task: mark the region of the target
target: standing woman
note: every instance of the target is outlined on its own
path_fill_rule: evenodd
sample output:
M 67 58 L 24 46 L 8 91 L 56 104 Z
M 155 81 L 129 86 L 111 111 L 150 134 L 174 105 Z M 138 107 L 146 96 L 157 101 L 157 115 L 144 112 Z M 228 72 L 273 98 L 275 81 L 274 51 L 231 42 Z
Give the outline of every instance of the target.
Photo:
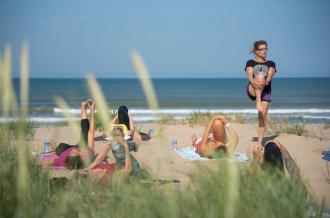
M 247 93 L 249 97 L 252 101 L 256 101 L 256 107 L 258 111 L 259 128 L 258 129 L 258 144 L 262 145 L 262 141 L 264 134 L 266 126 L 267 116 L 268 111 L 271 100 L 271 82 L 272 78 L 276 72 L 275 62 L 267 59 L 267 50 L 268 52 L 267 43 L 264 39 L 253 43 L 253 47 L 251 52 L 255 53 L 255 60 L 248 60 L 246 64 L 245 70 L 248 76 L 249 82 L 247 89 Z

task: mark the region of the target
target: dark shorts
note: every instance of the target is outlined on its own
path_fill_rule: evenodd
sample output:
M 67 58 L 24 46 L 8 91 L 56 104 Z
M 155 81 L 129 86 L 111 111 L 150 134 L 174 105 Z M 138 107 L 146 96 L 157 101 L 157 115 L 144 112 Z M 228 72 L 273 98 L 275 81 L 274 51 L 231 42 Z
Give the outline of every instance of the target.
M 270 103 L 272 101 L 271 98 L 271 92 L 270 90 L 266 90 L 264 89 L 261 94 L 261 101 L 265 101 Z M 253 101 L 257 100 L 256 99 L 256 97 L 251 95 L 249 92 L 249 88 L 250 82 L 247 86 L 247 94 L 249 98 Z

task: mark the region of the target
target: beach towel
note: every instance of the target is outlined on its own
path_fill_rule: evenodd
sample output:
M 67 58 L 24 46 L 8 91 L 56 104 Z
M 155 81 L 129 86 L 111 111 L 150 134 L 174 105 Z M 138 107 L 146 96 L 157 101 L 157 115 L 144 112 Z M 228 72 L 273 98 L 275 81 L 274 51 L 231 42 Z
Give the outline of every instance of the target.
M 50 152 L 32 152 L 32 156 L 39 158 L 41 160 L 46 161 L 50 160 L 53 161 L 59 157 L 54 151 Z M 45 169 L 58 170 L 62 170 L 67 169 L 66 167 L 58 166 L 50 166 L 46 167 L 42 167 Z
M 53 161 L 59 157 L 54 151 L 50 152 L 32 152 L 32 156 L 39 158 L 40 160 L 47 161 Z M 58 170 L 62 170 L 67 169 L 66 167 L 62 166 L 49 166 L 44 168 L 47 168 L 45 169 Z M 109 156 L 106 156 L 102 162 L 100 163 L 108 163 L 108 160 Z M 96 155 L 97 157 L 97 154 Z
M 214 160 L 216 159 L 205 158 L 207 157 L 202 157 L 198 154 L 197 154 L 192 146 L 189 147 L 183 148 L 176 148 L 175 150 L 179 155 L 181 157 L 186 160 L 193 161 Z M 244 154 L 239 152 L 235 152 L 235 162 L 238 162 L 242 163 L 247 161 L 250 159 Z M 222 157 L 216 160 L 226 160 L 230 161 L 230 159 L 226 157 Z

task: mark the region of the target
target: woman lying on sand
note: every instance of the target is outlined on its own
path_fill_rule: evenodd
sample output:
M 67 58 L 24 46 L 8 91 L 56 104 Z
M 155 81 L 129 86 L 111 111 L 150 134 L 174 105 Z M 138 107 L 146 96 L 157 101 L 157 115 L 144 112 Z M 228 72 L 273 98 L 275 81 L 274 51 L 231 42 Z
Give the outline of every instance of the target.
M 106 144 L 102 149 L 93 162 L 90 166 L 80 171 L 81 174 L 85 174 L 89 172 L 91 176 L 93 176 L 98 182 L 105 183 L 113 176 L 115 172 L 118 172 L 120 176 L 124 178 L 128 177 L 131 173 L 133 168 L 128 144 L 124 138 L 124 133 L 121 128 L 115 127 L 113 131 L 113 136 L 114 140 Z M 118 162 L 112 163 L 103 162 L 106 156 L 114 143 L 120 143 L 124 148 L 125 153 L 124 157 L 125 159 L 124 163 L 125 163 L 123 168 Z
M 290 176 L 292 176 L 295 181 L 301 181 L 301 179 L 298 167 L 285 147 L 285 146 L 278 141 L 274 140 L 273 140 L 266 142 L 266 143 L 264 147 L 260 145 L 254 145 L 253 148 L 254 163 L 275 167 L 280 170 L 284 172 L 286 168 Z
M 95 156 L 94 149 L 94 141 L 95 123 L 94 119 L 95 115 L 95 109 L 93 100 L 88 100 L 81 103 L 81 134 L 79 142 L 75 145 L 71 145 L 64 143 L 59 143 L 57 146 L 53 139 L 50 143 L 51 148 L 59 157 L 53 160 L 42 161 L 43 166 L 67 167 L 69 169 L 78 169 L 83 168 L 83 164 L 87 165 L 94 160 Z M 87 112 L 86 110 L 89 106 L 91 118 L 89 123 Z
M 229 151 L 234 151 L 238 143 L 238 137 L 235 131 L 231 128 L 227 122 L 227 119 L 223 116 L 219 115 L 213 117 L 206 128 L 203 135 L 201 139 L 197 139 L 195 133 L 192 137 L 192 143 L 195 148 L 195 152 L 202 156 L 211 158 L 217 156 L 220 151 L 226 153 Z M 209 136 L 212 132 L 212 136 L 210 138 Z M 229 143 L 229 139 L 231 139 L 231 143 Z

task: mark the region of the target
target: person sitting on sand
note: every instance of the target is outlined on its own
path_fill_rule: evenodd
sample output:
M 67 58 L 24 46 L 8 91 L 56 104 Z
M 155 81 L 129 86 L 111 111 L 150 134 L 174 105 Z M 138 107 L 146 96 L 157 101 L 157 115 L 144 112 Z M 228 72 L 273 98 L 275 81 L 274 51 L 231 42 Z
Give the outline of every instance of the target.
M 125 106 L 120 106 L 118 109 L 117 115 L 112 119 L 111 123 L 114 124 L 124 124 L 127 128 L 129 132 L 128 133 L 129 138 L 128 141 L 131 141 L 133 138 L 135 131 L 135 125 L 133 117 L 129 114 L 128 113 L 128 108 Z
M 94 160 L 95 156 L 94 149 L 94 141 L 95 123 L 94 119 L 95 115 L 95 109 L 93 100 L 88 100 L 81 103 L 81 134 L 79 142 L 75 145 L 70 145 L 66 143 L 60 143 L 56 145 L 55 141 L 52 140 L 49 145 L 55 153 L 59 157 L 53 160 L 42 161 L 42 165 L 46 166 L 65 167 L 69 169 L 78 169 L 83 168 L 83 164 L 84 166 Z M 89 123 L 87 112 L 87 106 L 90 110 L 90 121 Z
M 262 165 L 274 167 L 278 169 L 282 172 L 285 172 L 285 168 L 294 181 L 301 181 L 301 177 L 299 171 L 299 169 L 297 165 L 283 144 L 278 141 L 274 140 L 273 140 L 266 142 L 266 143 L 264 147 L 263 146 L 258 144 L 253 146 L 253 153 L 254 159 L 253 163 L 256 164 L 260 164 Z
M 89 172 L 96 180 L 102 183 L 106 183 L 112 176 L 116 171 L 124 178 L 128 177 L 132 173 L 133 167 L 128 142 L 124 138 L 124 133 L 122 128 L 116 127 L 113 130 L 113 140 L 108 142 L 102 149 L 97 156 L 90 166 L 80 171 L 80 173 L 84 174 Z M 116 145 L 117 142 L 124 147 L 124 152 L 125 152 L 124 156 L 125 160 L 124 162 L 124 166 L 117 162 L 113 163 L 103 162 L 108 153 L 111 148 Z
M 195 152 L 204 157 L 208 157 L 210 158 L 214 157 L 218 155 L 221 150 L 225 153 L 229 151 L 234 151 L 238 143 L 238 137 L 235 131 L 231 128 L 227 122 L 227 120 L 224 116 L 218 115 L 219 116 L 214 116 L 208 124 L 201 139 L 197 139 L 195 133 L 192 137 L 192 143 L 195 148 Z M 230 143 L 231 148 L 229 148 L 229 137 L 232 138 L 232 143 Z M 229 131 L 225 131 L 227 127 Z M 230 136 L 226 134 L 230 132 Z M 208 136 L 212 133 L 212 137 Z

